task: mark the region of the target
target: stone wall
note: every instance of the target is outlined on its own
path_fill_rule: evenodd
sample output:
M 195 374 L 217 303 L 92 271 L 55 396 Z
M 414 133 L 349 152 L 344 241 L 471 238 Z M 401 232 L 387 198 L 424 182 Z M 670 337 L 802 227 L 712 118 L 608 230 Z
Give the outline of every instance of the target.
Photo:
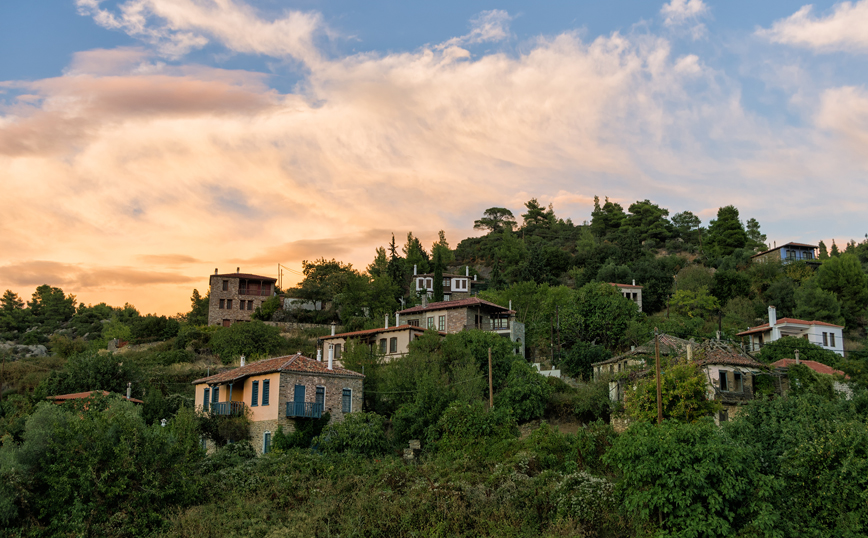
M 316 387 L 320 386 L 325 388 L 325 395 L 324 412 L 330 412 L 332 421 L 341 421 L 344 415 L 342 411 L 342 392 L 344 388 L 352 389 L 352 412 L 362 411 L 363 383 L 362 378 L 324 375 L 283 373 L 281 377 L 278 400 L 280 417 L 285 417 L 286 403 L 293 401 L 295 388 L 296 385 L 303 385 L 305 389 L 305 402 L 315 402 Z
M 230 324 L 239 321 L 249 321 L 256 307 L 260 306 L 271 295 L 240 295 L 239 290 L 241 279 L 232 275 L 211 275 L 210 282 L 209 316 L 208 325 L 221 325 L 224 320 L 228 320 Z M 232 307 L 220 309 L 220 299 L 225 301 L 232 300 Z M 240 309 L 241 301 L 252 301 L 252 309 Z M 227 291 L 223 291 L 223 281 L 227 281 L 228 287 Z

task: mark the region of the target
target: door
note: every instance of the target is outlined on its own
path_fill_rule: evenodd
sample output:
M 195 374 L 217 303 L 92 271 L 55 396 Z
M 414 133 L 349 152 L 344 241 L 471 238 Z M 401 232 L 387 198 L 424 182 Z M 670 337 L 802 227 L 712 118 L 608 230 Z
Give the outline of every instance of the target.
M 305 416 L 305 408 L 304 404 L 305 398 L 305 386 L 301 385 L 295 385 L 294 390 L 294 416 L 303 417 Z

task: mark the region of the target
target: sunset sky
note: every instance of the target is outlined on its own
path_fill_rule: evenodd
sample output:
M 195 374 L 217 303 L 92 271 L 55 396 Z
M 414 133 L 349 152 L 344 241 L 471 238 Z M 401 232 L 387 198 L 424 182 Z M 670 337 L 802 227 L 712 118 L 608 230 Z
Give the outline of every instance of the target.
M 188 310 L 192 288 L 205 292 L 213 269 L 275 275 L 278 262 L 299 271 L 301 260 L 332 256 L 363 268 L 394 233 L 401 243 L 410 229 L 429 246 L 441 228 L 452 246 L 473 233 L 472 224 L 488 206 L 508 206 L 517 216 L 531 196 L 553 206 L 558 217 L 589 220 L 594 194 L 628 204 L 646 198 L 675 212 L 691 209 L 707 223 L 721 205 L 736 204 L 744 220 L 757 217 L 771 242 L 863 239 L 868 193 L 868 1 L 814 3 L 734 0 L 487 2 L 469 0 L 436 2 L 231 0 L 45 0 L 0 2 L 0 290 L 11 289 L 27 299 L 38 284 L 58 285 L 84 303 L 135 304 L 141 311 L 169 314 Z

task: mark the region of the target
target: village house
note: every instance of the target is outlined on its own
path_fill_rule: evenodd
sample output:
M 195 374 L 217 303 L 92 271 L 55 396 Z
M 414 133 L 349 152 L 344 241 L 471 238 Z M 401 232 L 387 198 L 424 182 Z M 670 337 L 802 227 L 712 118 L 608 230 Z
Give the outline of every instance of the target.
M 234 323 L 250 321 L 253 310 L 274 294 L 274 288 L 275 278 L 243 273 L 238 268 L 235 274 L 218 274 L 218 269 L 210 278 L 210 292 L 208 325 L 216 325 L 229 326 Z
M 335 334 L 333 325 L 331 335 L 319 338 L 317 343 L 318 351 L 318 356 L 328 357 L 330 353 L 337 366 L 343 366 L 341 359 L 346 349 L 347 341 L 353 339 L 356 343 L 365 345 L 373 352 L 380 354 L 386 362 L 407 354 L 409 350 L 409 344 L 423 334 L 426 329 L 422 327 L 407 324 L 389 327 L 388 320 L 383 328 L 340 333 Z M 440 333 L 443 337 L 446 333 Z
M 749 351 L 759 351 L 765 344 L 776 341 L 785 336 L 800 338 L 844 356 L 843 339 L 843 327 L 820 321 L 809 321 L 790 318 L 777 319 L 775 306 L 770 306 L 768 310 L 769 322 L 736 334 L 740 337 L 748 337 L 746 346 Z
M 196 406 L 203 411 L 223 415 L 237 415 L 248 413 L 251 420 L 250 436 L 258 453 L 269 452 L 273 435 L 281 425 L 285 433 L 293 432 L 298 421 L 322 418 L 323 413 L 329 413 L 331 422 L 342 421 L 345 415 L 362 410 L 363 374 L 335 366 L 331 361 L 325 362 L 315 360 L 298 354 L 268 359 L 245 364 L 243 359 L 240 367 L 194 381 Z
M 476 276 L 471 277 L 469 271 L 469 267 L 467 267 L 464 275 L 445 273 L 442 276 L 444 301 L 464 299 L 471 296 L 471 288 L 476 282 Z M 414 265 L 413 281 L 415 284 L 415 290 L 418 295 L 426 294 L 428 299 L 432 299 L 434 292 L 434 279 L 435 277 L 433 273 L 417 274 L 417 266 Z
M 623 297 L 629 299 L 637 304 L 639 311 L 642 311 L 642 292 L 643 286 L 637 286 L 634 279 L 631 284 L 609 283 L 613 286 L 619 289 Z
M 818 246 L 791 242 L 778 247 L 756 254 L 751 257 L 752 262 L 779 262 L 786 264 L 798 261 L 803 261 L 813 264 L 819 264 L 817 252 Z
M 446 334 L 451 334 L 474 329 L 493 332 L 507 338 L 518 344 L 517 353 L 524 356 L 525 336 L 524 324 L 515 320 L 515 311 L 476 297 L 457 300 L 428 303 L 423 295 L 423 304 L 399 311 L 397 315 L 409 325 L 426 329 L 433 329 Z
M 837 370 L 828 365 L 811 360 L 800 360 L 798 350 L 795 350 L 795 359 L 780 359 L 770 365 L 783 373 L 782 380 L 782 393 L 786 394 L 790 390 L 792 381 L 789 378 L 788 372 L 790 367 L 801 364 L 819 374 L 823 375 L 834 376 L 833 387 L 836 392 L 844 395 L 847 399 L 851 398 L 853 394 L 852 390 L 843 380 L 849 380 L 850 378 L 843 371 Z
M 592 364 L 594 381 L 600 381 L 605 377 L 636 369 L 642 369 L 654 364 L 655 356 L 655 341 L 653 339 L 640 346 L 633 346 L 630 351 L 603 361 Z M 659 334 L 659 352 L 662 357 L 675 356 L 686 352 L 689 341 L 666 334 Z M 617 401 L 620 397 L 613 397 Z

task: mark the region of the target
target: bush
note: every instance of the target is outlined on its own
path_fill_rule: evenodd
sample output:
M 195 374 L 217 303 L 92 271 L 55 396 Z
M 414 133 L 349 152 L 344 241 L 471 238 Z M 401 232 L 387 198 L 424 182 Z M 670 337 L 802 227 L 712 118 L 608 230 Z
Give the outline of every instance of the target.
M 319 436 L 313 439 L 313 446 L 327 453 L 340 453 L 344 452 L 368 456 L 383 454 L 389 448 L 385 433 L 385 418 L 375 413 L 358 412 L 345 415 L 343 421 L 328 425 Z
M 584 471 L 580 471 L 565 476 L 557 486 L 554 495 L 558 518 L 569 518 L 581 523 L 584 529 L 591 530 L 601 525 L 608 515 L 616 512 L 617 507 L 615 503 L 614 486 L 608 479 L 595 477 Z
M 63 358 L 67 358 L 72 355 L 86 351 L 88 346 L 87 342 L 82 337 L 77 337 L 74 339 L 64 335 L 52 335 L 50 338 L 50 348 L 53 353 Z
M 524 361 L 515 361 L 512 365 L 503 390 L 495 396 L 496 407 L 505 406 L 511 409 L 517 421 L 524 422 L 541 417 L 545 411 L 547 400 L 551 390 L 545 378 L 536 371 L 531 365 Z
M 296 420 L 295 431 L 285 435 L 280 425 L 274 435 L 273 445 L 276 450 L 289 450 L 293 448 L 310 448 L 314 438 L 320 435 L 331 419 L 330 413 L 324 413 L 321 418 L 314 420 Z
M 262 322 L 254 321 L 246 323 L 235 323 L 229 327 L 221 328 L 213 334 L 210 341 L 212 352 L 219 357 L 224 364 L 229 364 L 243 354 L 252 359 L 258 356 L 269 356 L 274 355 L 286 349 L 286 341 L 281 337 L 279 328 L 266 325 Z
M 577 342 L 574 346 L 562 354 L 558 362 L 558 366 L 570 377 L 579 377 L 583 379 L 592 379 L 592 364 L 606 360 L 612 357 L 611 352 L 604 347 L 585 342 Z
M 516 437 L 518 433 L 515 421 L 509 409 L 495 407 L 492 411 L 487 411 L 483 403 L 478 401 L 469 404 L 456 401 L 450 404 L 440 418 L 436 426 L 438 440 L 436 444 L 438 451 L 462 451 L 474 446 L 479 446 L 479 441 L 494 441 L 512 438 Z
M 612 404 L 609 393 L 608 383 L 604 381 L 592 382 L 580 385 L 575 391 L 573 398 L 574 406 L 573 410 L 577 417 L 585 424 L 599 420 L 609 422 Z

